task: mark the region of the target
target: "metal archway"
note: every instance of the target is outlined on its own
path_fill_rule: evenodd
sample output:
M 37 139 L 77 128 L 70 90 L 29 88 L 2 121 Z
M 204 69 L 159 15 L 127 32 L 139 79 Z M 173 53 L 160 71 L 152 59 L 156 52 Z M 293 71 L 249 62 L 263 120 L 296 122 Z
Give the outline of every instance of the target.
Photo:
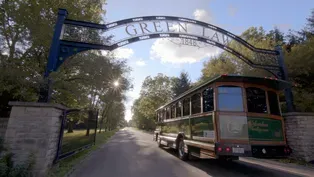
M 186 18 L 169 16 L 148 16 L 125 19 L 107 24 L 99 24 L 88 22 L 67 19 L 68 12 L 64 9 L 59 9 L 58 16 L 54 32 L 53 40 L 51 46 L 46 70 L 44 76 L 47 79 L 48 85 L 42 88 L 39 101 L 44 102 L 48 102 L 50 98 L 49 74 L 57 70 L 67 58 L 80 52 L 95 49 L 111 51 L 117 48 L 136 42 L 149 39 L 162 38 L 172 38 L 191 39 L 212 45 L 220 48 L 236 56 L 252 67 L 263 69 L 271 73 L 277 78 L 287 80 L 287 71 L 285 66 L 281 47 L 277 45 L 276 50 L 271 50 L 256 48 L 239 37 L 221 28 L 204 22 Z M 123 27 L 126 37 L 115 40 L 107 40 L 106 37 L 113 35 L 107 33 Z M 287 89 L 285 93 L 288 109 L 293 111 L 293 102 L 291 89 Z M 229 45 L 231 41 L 239 47 L 234 48 Z M 246 50 L 246 55 L 242 54 L 238 48 Z M 194 33 L 187 30 L 191 28 L 194 30 Z

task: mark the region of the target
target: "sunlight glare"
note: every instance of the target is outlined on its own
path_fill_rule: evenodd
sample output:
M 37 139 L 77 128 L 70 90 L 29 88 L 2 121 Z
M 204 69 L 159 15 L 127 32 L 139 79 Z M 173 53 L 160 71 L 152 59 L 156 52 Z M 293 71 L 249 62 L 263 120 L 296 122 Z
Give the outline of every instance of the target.
M 114 84 L 115 87 L 119 86 L 119 82 L 117 81 L 115 81 Z

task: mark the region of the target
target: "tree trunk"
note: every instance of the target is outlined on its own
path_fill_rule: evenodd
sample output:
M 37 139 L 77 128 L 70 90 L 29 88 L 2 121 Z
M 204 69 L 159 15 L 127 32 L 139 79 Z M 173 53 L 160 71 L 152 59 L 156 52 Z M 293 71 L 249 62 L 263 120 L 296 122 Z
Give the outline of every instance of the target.
M 86 125 L 87 130 L 86 131 L 86 136 L 89 136 L 90 131 L 89 120 L 92 119 L 93 115 L 93 111 L 91 110 L 89 110 L 88 113 L 88 118 L 87 118 L 85 123 Z
M 103 120 L 104 122 L 103 117 L 100 121 L 99 126 L 99 133 L 101 133 L 101 131 L 103 124 Z
M 89 118 L 87 118 L 85 123 L 86 125 L 86 135 L 84 136 L 89 136 L 90 131 L 89 122 L 90 116 L 87 117 Z
M 99 127 L 99 133 L 101 133 L 102 126 L 100 124 Z
M 73 121 L 69 121 L 68 126 L 67 133 L 73 133 Z
M 89 136 L 90 132 L 90 130 L 88 126 L 86 133 L 86 136 Z

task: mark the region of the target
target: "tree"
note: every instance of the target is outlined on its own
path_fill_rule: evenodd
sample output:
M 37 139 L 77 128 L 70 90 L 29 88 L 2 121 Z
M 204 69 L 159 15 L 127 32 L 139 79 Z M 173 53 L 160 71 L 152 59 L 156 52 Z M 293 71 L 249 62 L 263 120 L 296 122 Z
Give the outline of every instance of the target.
M 176 96 L 177 96 L 188 90 L 191 86 L 191 83 L 188 73 L 184 71 L 181 72 L 179 77 L 176 77 L 172 78 L 172 91 L 175 97 Z
M 103 8 L 105 1 L 103 0 L 96 1 L 92 0 L 81 1 L 77 2 L 72 0 L 62 1 L 51 0 L 33 1 L 4 0 L 0 2 L 0 68 L 1 72 L 0 79 L 0 109 L 1 114 L 5 114 L 9 111 L 8 102 L 12 100 L 23 101 L 37 101 L 40 84 L 43 82 L 43 75 L 46 65 L 51 41 L 58 10 L 58 8 L 66 7 L 71 12 L 69 18 L 100 23 L 105 12 Z M 122 84 L 116 91 L 114 103 L 121 106 L 125 92 L 131 85 L 127 76 L 130 69 L 124 60 L 115 60 L 111 55 L 104 56 L 98 51 L 88 51 L 76 55 L 68 59 L 60 68 L 57 72 L 51 73 L 51 77 L 53 81 L 52 102 L 59 103 L 71 108 L 90 110 L 104 110 L 109 103 L 106 98 L 111 96 L 108 91 L 112 84 L 113 80 L 119 79 Z M 77 40 L 97 40 L 99 41 L 110 40 L 110 37 L 104 37 L 94 30 L 87 29 L 79 30 L 68 26 L 64 32 L 65 34 L 72 32 Z M 121 119 L 124 115 L 124 108 L 120 114 L 113 114 L 114 110 L 110 110 L 106 119 L 110 120 L 108 126 L 112 129 L 116 127 Z M 68 120 L 69 125 L 85 120 L 84 116 L 76 116 L 72 115 Z M 69 132 L 71 132 L 71 126 L 69 126 Z
M 277 45 L 282 45 L 284 48 L 285 61 L 288 68 L 288 73 L 290 80 L 295 86 L 293 90 L 296 106 L 298 111 L 314 111 L 314 103 L 311 98 L 312 98 L 314 92 L 313 88 L 314 86 L 312 82 L 314 75 L 314 64 L 312 59 L 314 58 L 314 39 L 313 35 L 314 27 L 314 9 L 311 15 L 307 20 L 308 22 L 305 28 L 299 32 L 297 32 L 290 30 L 286 36 L 276 28 L 267 32 L 261 27 L 260 28 L 252 27 L 242 33 L 241 38 L 242 38 L 254 46 L 259 48 L 272 49 Z M 199 81 L 202 81 L 217 74 L 230 73 L 236 73 L 242 75 L 257 76 L 262 77 L 267 76 L 271 76 L 269 73 L 263 70 L 259 70 L 251 67 L 234 56 L 226 52 L 223 52 L 215 58 L 210 60 L 204 64 L 204 68 L 202 70 L 202 75 Z M 250 51 L 233 41 L 228 45 L 246 56 L 251 56 Z M 253 62 L 258 62 L 255 57 L 251 57 Z M 263 64 L 267 64 L 267 60 L 266 62 Z
M 272 76 L 271 73 L 261 69 L 252 68 L 252 67 L 237 57 L 225 51 L 219 55 L 215 57 L 204 63 L 204 67 L 202 70 L 202 75 L 200 79 L 202 81 L 212 77 L 216 75 L 225 74 L 237 74 L 249 76 L 258 76 L 263 77 L 268 76 Z M 254 46 L 259 48 L 270 49 L 274 49 L 276 45 L 281 45 L 285 44 L 284 39 L 284 35 L 279 29 L 275 28 L 267 33 L 262 27 L 256 28 L 258 27 L 251 27 L 243 32 L 240 37 L 246 41 Z M 254 53 L 249 49 L 243 46 L 244 45 L 240 45 L 235 41 L 230 41 L 229 46 L 250 59 L 254 63 L 273 64 L 271 63 L 276 60 L 267 59 L 260 61 L 260 58 L 256 57 Z
M 312 9 L 311 14 L 307 19 L 307 23 L 305 27 L 300 31 L 298 33 L 302 41 L 306 41 L 308 39 L 313 37 L 314 35 L 314 9 Z
M 76 1 L 52 1 L 48 0 L 38 1 L 31 1 L 5 0 L 0 2 L 0 48 L 1 56 L 0 68 L 1 72 L 0 83 L 0 93 L 9 92 L 12 97 L 8 100 L 31 101 L 37 101 L 39 86 L 42 81 L 42 75 L 44 72 L 45 68 L 55 22 L 57 15 L 57 9 L 61 7 L 65 7 L 72 12 L 70 18 L 96 22 L 100 22 L 104 11 L 102 7 L 105 1 L 101 0 L 96 2 L 91 0 L 83 1 L 79 3 Z M 89 59 L 87 55 L 84 55 L 85 59 Z M 61 82 L 59 85 L 63 85 Z
M 153 130 L 155 127 L 156 122 L 155 117 L 155 110 L 167 102 L 172 98 L 173 94 L 172 89 L 171 90 L 172 85 L 171 78 L 162 74 L 159 74 L 153 78 L 149 76 L 145 78 L 145 79 L 142 86 L 140 94 L 140 97 L 134 101 L 132 108 L 133 116 L 132 118 L 135 122 L 138 128 L 149 130 Z
M 293 90 L 295 97 L 295 103 L 299 111 L 314 111 L 314 102 L 312 98 L 314 91 L 314 85 L 313 81 L 314 75 L 314 60 L 313 62 L 314 54 L 314 37 L 313 37 L 300 44 L 293 47 L 290 53 L 286 53 L 285 56 L 287 66 L 290 80 L 296 85 Z
M 237 70 L 237 66 L 233 61 L 222 54 L 216 57 L 211 58 L 210 60 L 203 63 L 203 65 L 202 74 L 200 79 L 201 81 L 205 81 L 209 79 L 209 78 L 213 78 L 215 75 L 228 74 L 234 74 L 238 73 Z
M 136 127 L 136 122 L 132 119 L 128 121 L 128 126 L 131 127 Z

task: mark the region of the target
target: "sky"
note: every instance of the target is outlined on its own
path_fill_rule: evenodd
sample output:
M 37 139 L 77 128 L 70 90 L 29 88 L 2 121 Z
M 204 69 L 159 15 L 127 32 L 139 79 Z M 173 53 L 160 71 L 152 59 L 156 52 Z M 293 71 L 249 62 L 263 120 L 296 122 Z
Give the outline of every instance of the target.
M 277 27 L 285 33 L 289 29 L 298 30 L 304 27 L 306 23 L 306 19 L 310 14 L 311 9 L 314 9 L 314 0 L 265 0 L 261 1 L 243 0 L 160 0 L 153 1 L 149 0 L 107 0 L 107 4 L 104 6 L 106 13 L 103 20 L 107 23 L 129 18 L 144 16 L 163 16 L 161 15 L 184 17 L 203 21 L 220 27 L 234 34 L 239 35 L 251 26 L 257 27 L 261 26 L 267 31 Z M 130 120 L 132 116 L 131 107 L 134 101 L 139 95 L 142 83 L 147 76 L 155 77 L 158 73 L 162 73 L 168 76 L 179 76 L 180 72 L 184 70 L 189 73 L 192 82 L 196 81 L 201 75 L 201 71 L 204 61 L 209 61 L 211 56 L 218 54 L 221 51 L 215 47 L 208 46 L 200 49 L 190 46 L 180 46 L 175 44 L 167 39 L 151 39 L 130 44 L 115 50 L 114 52 L 117 58 L 126 59 L 132 70 L 130 74 L 134 86 L 133 90 L 127 92 L 126 111 L 125 119 Z M 121 31 L 112 33 L 117 36 L 123 35 Z

